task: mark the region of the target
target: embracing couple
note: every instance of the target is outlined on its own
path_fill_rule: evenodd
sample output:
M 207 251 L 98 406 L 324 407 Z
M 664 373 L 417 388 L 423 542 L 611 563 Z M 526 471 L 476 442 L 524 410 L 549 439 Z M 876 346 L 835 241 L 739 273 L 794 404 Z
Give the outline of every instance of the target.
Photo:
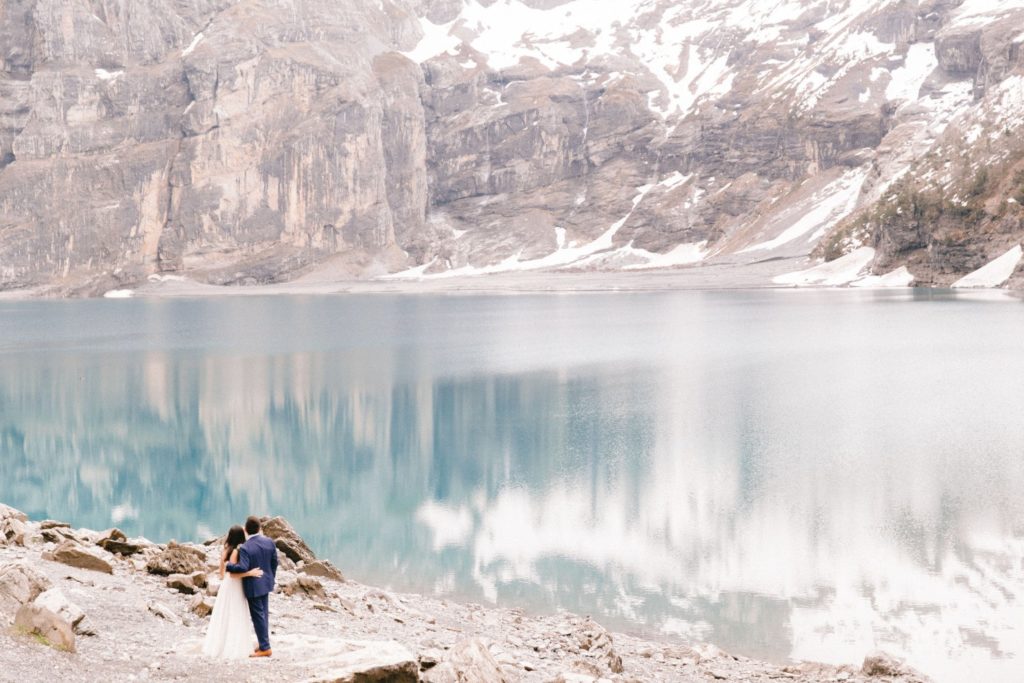
M 273 541 L 260 533 L 261 525 L 258 518 L 251 516 L 245 521 L 245 527 L 233 526 L 228 532 L 220 562 L 220 576 L 222 580 L 214 605 L 213 612 L 203 647 L 204 654 L 219 658 L 270 657 L 272 653 L 269 640 L 268 597 L 273 590 L 278 563 L 277 550 Z M 253 630 L 259 645 L 254 651 L 251 646 Z

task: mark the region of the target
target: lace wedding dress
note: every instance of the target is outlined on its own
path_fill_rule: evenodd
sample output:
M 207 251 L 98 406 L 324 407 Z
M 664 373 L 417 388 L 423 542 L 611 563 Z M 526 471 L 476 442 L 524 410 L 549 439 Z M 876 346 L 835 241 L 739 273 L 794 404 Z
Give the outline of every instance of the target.
M 203 653 L 211 657 L 229 659 L 246 658 L 253 652 L 255 645 L 255 637 L 247 601 L 243 593 L 242 580 L 230 574 L 225 574 L 216 598 L 212 615 L 203 646 Z

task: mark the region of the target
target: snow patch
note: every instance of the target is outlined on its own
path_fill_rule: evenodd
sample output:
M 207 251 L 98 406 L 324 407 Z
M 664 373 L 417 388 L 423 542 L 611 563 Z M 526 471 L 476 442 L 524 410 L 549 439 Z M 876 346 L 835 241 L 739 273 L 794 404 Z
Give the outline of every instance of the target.
M 994 288 L 1002 286 L 1013 274 L 1024 255 L 1021 245 L 1017 245 L 989 263 L 955 282 L 951 287 L 956 288 Z
M 420 22 L 423 37 L 414 49 L 403 54 L 414 62 L 421 63 L 442 54 L 453 54 L 461 43 L 461 40 L 450 33 L 456 21 L 441 25 L 435 24 L 424 17 Z
M 200 32 L 195 35 L 190 43 L 182 52 L 182 57 L 187 56 L 191 54 L 196 48 L 204 38 L 204 33 Z
M 892 78 L 886 89 L 886 98 L 891 101 L 899 100 L 914 101 L 918 99 L 921 87 L 929 75 L 937 68 L 938 64 L 933 43 L 914 43 L 909 49 L 902 67 L 893 70 L 891 74 Z
M 665 253 L 656 253 L 641 249 L 630 248 L 631 253 L 647 259 L 646 263 L 625 266 L 622 270 L 638 270 L 662 268 L 667 268 L 682 265 L 691 265 L 701 261 L 708 255 L 707 241 L 696 243 L 680 244 L 670 251 Z
M 847 173 L 812 196 L 810 210 L 799 220 L 773 239 L 746 247 L 737 253 L 745 253 L 761 250 L 771 250 L 788 243 L 814 230 L 811 240 L 819 238 L 854 210 L 862 187 L 869 172 L 864 169 L 859 169 Z
M 854 281 L 849 284 L 853 287 L 862 288 L 899 288 L 911 286 L 915 280 L 915 278 L 904 265 L 881 276 L 870 275 Z
M 104 293 L 103 297 L 109 299 L 123 299 L 132 298 L 134 295 L 134 291 L 129 289 L 113 289 L 115 290 L 110 290 Z
M 113 72 L 100 68 L 96 68 L 95 73 L 96 77 L 104 81 L 112 81 L 123 75 L 124 72 L 121 70 Z
M 875 249 L 868 247 L 861 247 L 844 256 L 829 262 L 823 263 L 808 269 L 778 276 L 772 279 L 775 284 L 798 286 L 838 286 L 847 285 L 861 278 L 875 256 Z

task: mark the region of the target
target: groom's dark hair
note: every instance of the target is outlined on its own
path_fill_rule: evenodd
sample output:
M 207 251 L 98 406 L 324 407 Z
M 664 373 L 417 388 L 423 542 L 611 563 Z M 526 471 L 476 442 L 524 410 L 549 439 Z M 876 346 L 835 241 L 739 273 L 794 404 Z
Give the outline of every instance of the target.
M 261 524 L 259 519 L 255 516 L 249 516 L 245 523 L 245 530 L 247 534 L 251 535 L 255 534 L 259 532 L 261 528 Z

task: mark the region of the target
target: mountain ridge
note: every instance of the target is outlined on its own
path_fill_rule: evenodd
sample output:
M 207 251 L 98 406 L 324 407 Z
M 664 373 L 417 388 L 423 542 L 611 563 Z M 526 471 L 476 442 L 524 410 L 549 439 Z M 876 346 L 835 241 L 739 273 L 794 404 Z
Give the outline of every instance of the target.
M 339 278 L 408 280 L 519 271 L 613 271 L 714 266 L 729 269 L 773 259 L 799 272 L 870 248 L 871 260 L 835 283 L 951 285 L 1019 244 L 1024 234 L 1023 153 L 1016 142 L 1024 122 L 1024 2 L 780 0 L 776 2 L 631 0 L 613 5 L 592 0 L 355 0 L 340 7 L 324 0 L 22 1 L 0 8 L 0 212 L 0 288 L 89 295 L 172 275 L 223 285 L 266 284 L 328 272 Z M 1021 286 L 1016 264 L 1005 280 L 985 284 Z M 821 284 L 813 275 L 774 283 Z M 909 277 L 871 280 L 903 268 Z

